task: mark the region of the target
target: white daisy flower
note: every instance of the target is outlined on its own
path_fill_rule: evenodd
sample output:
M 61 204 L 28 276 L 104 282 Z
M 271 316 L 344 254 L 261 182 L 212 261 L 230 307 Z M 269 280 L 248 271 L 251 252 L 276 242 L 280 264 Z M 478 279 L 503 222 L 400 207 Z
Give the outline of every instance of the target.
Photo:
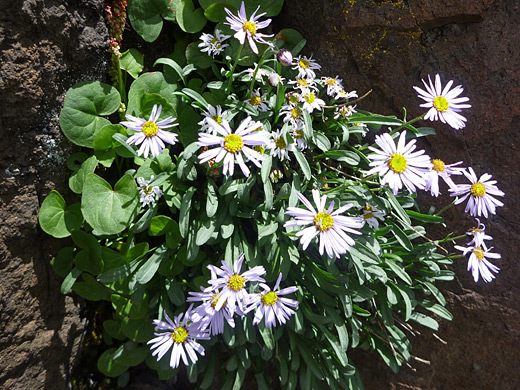
M 259 22 L 258 19 L 267 13 L 262 13 L 256 16 L 255 16 L 260 8 L 260 5 L 253 13 L 249 19 L 247 19 L 244 2 L 242 2 L 238 16 L 234 15 L 225 7 L 225 12 L 229 15 L 226 19 L 229 26 L 235 31 L 234 37 L 239 40 L 242 45 L 245 41 L 247 39 L 252 50 L 256 54 L 258 54 L 258 49 L 255 41 L 259 43 L 268 44 L 263 38 L 273 37 L 273 34 L 269 35 L 257 32 L 259 30 L 267 27 L 270 23 L 271 19 Z
M 272 136 L 267 143 L 266 146 L 270 151 L 270 155 L 277 157 L 281 161 L 286 159 L 290 161 L 289 152 L 294 152 L 295 148 L 295 144 L 287 144 L 287 140 L 281 130 L 278 130 L 271 134 Z
M 366 223 L 372 228 L 376 230 L 379 229 L 379 221 L 376 219 L 380 219 L 382 222 L 384 219 L 385 214 L 376 208 L 367 204 L 363 207 L 362 212 L 362 217 L 365 223 Z
M 151 350 L 156 350 L 152 353 L 152 357 L 157 355 L 157 360 L 159 360 L 172 348 L 170 362 L 170 366 L 174 369 L 178 367 L 181 359 L 186 367 L 191 363 L 196 363 L 198 359 L 197 353 L 204 356 L 204 348 L 195 340 L 209 340 L 210 338 L 208 331 L 200 328 L 200 323 L 193 322 L 191 316 L 191 305 L 187 312 L 174 317 L 173 322 L 164 311 L 166 322 L 158 320 L 153 321 L 156 326 L 155 330 L 164 331 L 154 333 L 156 337 L 148 341 L 147 344 L 152 344 Z
M 301 98 L 301 102 L 303 102 L 303 109 L 305 109 L 310 113 L 314 111 L 314 109 L 321 111 L 321 106 L 325 105 L 325 102 L 321 99 L 317 98 L 314 92 L 310 90 L 306 90 L 303 94 Z
M 307 143 L 304 137 L 303 130 L 304 125 L 303 121 L 302 121 L 297 124 L 297 125 L 292 127 L 290 131 L 291 131 L 291 134 L 292 138 L 296 141 L 297 147 L 302 151 L 308 147 Z
M 278 86 L 278 84 L 285 80 L 285 79 L 275 72 L 272 72 L 268 77 L 268 81 L 270 85 L 274 88 Z
M 158 186 L 150 186 L 149 183 L 153 181 L 154 177 L 153 174 L 148 182 L 144 177 L 138 177 L 137 182 L 139 186 L 140 200 L 142 207 L 152 205 L 164 194 Z
M 169 144 L 174 145 L 177 141 L 177 134 L 166 131 L 164 129 L 178 126 L 178 122 L 174 124 L 175 118 L 169 117 L 158 122 L 162 110 L 162 106 L 154 105 L 150 117 L 148 121 L 128 114 L 125 115 L 129 121 L 123 121 L 119 123 L 128 128 L 137 132 L 131 136 L 126 140 L 127 144 L 132 145 L 132 144 L 141 145 L 138 151 L 138 156 L 142 155 L 147 159 L 149 152 L 155 157 L 160 155 L 165 147 L 165 142 Z
M 327 88 L 327 95 L 331 96 L 335 96 L 339 90 L 343 90 L 342 81 L 338 76 L 335 77 L 321 77 L 321 79 L 324 83 Z
M 298 93 L 294 91 L 290 91 L 292 92 L 288 92 L 285 96 L 289 105 L 294 107 L 295 106 L 299 105 L 301 99 L 301 95 Z
M 472 237 L 472 240 L 468 244 L 468 246 L 481 247 L 487 250 L 487 245 L 485 244 L 485 240 L 492 240 L 492 237 L 485 233 L 485 225 L 481 223 L 479 219 L 476 219 L 477 223 L 477 227 L 470 229 L 466 234 Z
M 244 102 L 246 102 L 250 104 L 261 112 L 264 112 L 269 111 L 269 107 L 266 103 L 265 96 L 261 96 L 260 88 L 259 88 L 252 92 L 252 93 L 251 97 Z
M 219 54 L 229 45 L 222 43 L 226 40 L 231 37 L 228 35 L 224 35 L 221 30 L 217 29 L 215 31 L 215 35 L 203 33 L 200 38 L 202 41 L 198 46 L 201 52 L 205 52 L 213 57 Z
M 313 60 L 311 55 L 310 59 L 305 56 L 298 56 L 295 60 L 295 66 L 291 69 L 298 70 L 297 78 L 307 78 L 312 79 L 316 78 L 316 74 L 313 70 L 320 70 L 321 66 L 314 60 Z
M 266 272 L 263 266 L 257 266 L 245 272 L 240 273 L 245 254 L 241 254 L 233 263 L 232 270 L 225 261 L 222 261 L 222 267 L 219 268 L 212 265 L 208 265 L 213 277 L 207 282 L 213 286 L 208 289 L 221 290 L 216 297 L 217 301 L 215 306 L 215 310 L 220 310 L 225 304 L 232 315 L 238 310 L 243 313 L 245 307 L 249 302 L 250 296 L 245 287 L 246 282 L 266 282 L 261 276 Z
M 457 86 L 451 90 L 450 89 L 453 84 L 452 80 L 449 81 L 443 90 L 439 74 L 435 75 L 435 85 L 428 75 L 429 85 L 423 80 L 422 81 L 427 91 L 415 86 L 414 89 L 420 94 L 417 96 L 427 102 L 419 106 L 429 109 L 425 117 L 426 120 L 436 121 L 440 119 L 441 122 L 449 124 L 453 128 L 458 130 L 465 127 L 466 118 L 459 114 L 462 109 L 471 108 L 471 104 L 463 104 L 470 99 L 466 97 L 458 97 L 463 91 L 462 85 Z
M 350 115 L 351 116 L 358 111 L 355 110 L 356 105 L 353 106 L 350 105 L 346 106 L 342 106 L 336 109 L 335 116 L 334 114 L 334 119 L 342 118 L 348 120 L 349 120 Z
M 284 105 L 280 108 L 279 116 L 285 116 L 283 117 L 283 121 L 284 123 L 291 122 L 292 126 L 296 126 L 303 122 L 303 111 L 299 107 L 288 104 Z
M 208 109 L 202 113 L 204 117 L 202 121 L 197 123 L 201 126 L 201 131 L 208 132 L 212 133 L 213 135 L 217 134 L 214 128 L 207 122 L 206 118 L 211 118 L 220 125 L 222 124 L 222 121 L 225 121 L 224 117 L 228 111 L 223 112 L 221 106 L 212 107 L 214 106 L 208 104 Z
M 261 68 L 258 68 L 258 64 L 254 62 L 254 66 L 251 68 L 246 69 L 247 79 L 246 77 L 247 82 L 252 80 L 256 70 L 256 73 L 255 80 L 260 81 L 263 77 L 267 75 L 266 71 Z
M 501 255 L 497 253 L 493 253 L 489 252 L 494 248 L 485 248 L 472 246 L 466 247 L 455 245 L 455 248 L 462 251 L 464 255 L 470 254 L 468 261 L 467 270 L 471 271 L 475 282 L 477 282 L 480 275 L 485 282 L 491 282 L 495 277 L 491 271 L 498 273 L 500 269 L 496 266 L 487 260 L 487 258 L 496 259 L 500 259 Z
M 343 99 L 350 99 L 355 97 L 357 98 L 358 96 L 356 91 L 352 91 L 348 92 L 343 89 L 338 89 L 340 90 L 337 90 L 335 98 L 336 100 Z
M 310 78 L 295 78 L 297 79 L 288 81 L 288 84 L 294 86 L 292 87 L 299 90 L 303 93 L 308 91 L 309 90 L 316 91 L 314 92 L 318 91 L 315 80 Z
M 411 193 L 416 191 L 416 187 L 420 189 L 425 189 L 425 182 L 423 176 L 431 169 L 432 165 L 428 156 L 424 154 L 424 150 L 413 152 L 416 148 L 415 143 L 415 139 L 406 144 L 406 132 L 402 132 L 397 145 L 388 133 L 376 136 L 375 142 L 382 150 L 370 146 L 369 149 L 376 153 L 366 156 L 372 161 L 369 165 L 375 167 L 367 172 L 367 176 L 377 173 L 381 178 L 381 185 L 388 184 L 395 194 L 405 186 Z
M 304 251 L 315 237 L 319 235 L 319 252 L 322 256 L 325 249 L 329 258 L 336 257 L 346 253 L 355 242 L 347 233 L 360 235 L 361 233 L 354 229 L 360 229 L 363 225 L 363 218 L 339 215 L 354 206 L 350 203 L 333 212 L 334 204 L 333 200 L 325 212 L 325 207 L 327 194 L 320 198 L 319 190 L 313 188 L 312 193 L 316 209 L 312 205 L 301 193 L 297 194 L 299 199 L 307 208 L 307 210 L 295 207 L 288 207 L 286 214 L 296 217 L 295 219 L 285 223 L 284 227 L 312 225 L 297 232 L 295 236 L 301 236 L 301 243 Z
M 187 298 L 187 302 L 202 302 L 202 304 L 193 310 L 193 314 L 192 317 L 194 322 L 200 322 L 202 328 L 209 328 L 210 336 L 221 334 L 224 332 L 224 320 L 233 328 L 235 327 L 235 322 L 233 318 L 233 314 L 228 310 L 227 305 L 222 306 L 217 311 L 216 306 L 219 300 L 218 295 L 221 291 L 208 290 L 210 291 L 204 291 L 200 293 L 194 292 L 189 292 L 190 297 Z
M 264 290 L 261 293 L 255 294 L 252 297 L 249 307 L 246 309 L 245 314 L 255 309 L 256 309 L 255 315 L 253 321 L 253 325 L 259 324 L 263 317 L 265 319 L 265 326 L 269 328 L 276 326 L 276 320 L 280 325 L 285 324 L 289 317 L 296 312 L 292 309 L 297 309 L 299 302 L 282 296 L 296 292 L 298 288 L 294 286 L 284 288 L 280 290 L 279 287 L 282 276 L 281 272 L 272 291 L 269 286 L 263 283 L 260 283 L 260 287 Z
M 462 164 L 462 161 L 452 164 L 446 165 L 442 160 L 438 159 L 432 159 L 431 162 L 433 165 L 432 170 L 427 173 L 424 178 L 426 183 L 425 188 L 426 191 L 430 190 L 432 196 L 438 197 L 439 193 L 439 177 L 441 177 L 450 188 L 454 188 L 455 184 L 450 176 L 453 175 L 462 175 L 464 171 L 464 168 L 459 168 L 455 166 Z
M 233 176 L 235 162 L 238 163 L 244 175 L 248 178 L 250 171 L 244 161 L 244 155 L 260 169 L 261 165 L 260 161 L 266 160 L 263 156 L 248 146 L 261 146 L 265 145 L 268 139 L 268 135 L 264 130 L 256 131 L 260 127 L 259 123 L 251 120 L 251 117 L 246 117 L 233 134 L 228 121 L 223 121 L 221 125 L 208 116 L 207 121 L 217 134 L 216 135 L 200 132 L 197 145 L 204 147 L 215 146 L 219 147 L 205 151 L 198 156 L 200 163 L 204 163 L 213 159 L 218 163 L 223 160 L 223 175 Z
M 459 204 L 463 202 L 469 197 L 465 211 L 470 213 L 471 216 L 481 216 L 488 217 L 488 212 L 495 215 L 497 206 L 503 206 L 502 202 L 495 198 L 495 196 L 504 196 L 505 194 L 496 187 L 496 180 L 490 180 L 492 176 L 488 173 L 483 174 L 479 180 L 471 167 L 467 171 L 463 171 L 463 173 L 472 184 L 458 184 L 448 190 L 453 193 L 449 195 L 459 197 L 455 202 L 455 204 Z

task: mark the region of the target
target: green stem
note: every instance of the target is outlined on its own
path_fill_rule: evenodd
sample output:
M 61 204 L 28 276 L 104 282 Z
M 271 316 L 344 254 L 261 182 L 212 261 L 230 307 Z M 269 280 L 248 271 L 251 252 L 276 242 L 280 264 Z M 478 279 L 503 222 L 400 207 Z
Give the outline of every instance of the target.
M 436 216 L 440 216 L 441 214 L 455 205 L 455 201 L 452 202 L 452 203 L 442 209 L 437 213 L 433 214 Z
M 449 242 L 454 242 L 463 238 L 467 238 L 467 235 L 463 234 L 465 235 L 462 235 L 454 237 L 448 237 L 437 241 L 438 243 Z
M 241 44 L 238 50 L 235 60 L 235 62 L 231 70 L 231 73 L 229 77 L 228 85 L 226 89 L 226 93 L 229 93 L 230 91 L 233 79 L 233 75 L 236 68 L 240 59 L 241 52 L 243 48 L 243 46 L 245 45 Z
M 253 74 L 252 79 L 250 85 L 248 97 L 251 97 L 254 86 L 254 84 L 256 80 L 256 76 L 267 55 L 271 53 L 269 45 L 264 51 L 257 65 Z
M 120 63 L 119 58 L 116 57 L 116 64 L 118 75 L 118 84 L 119 90 L 121 97 L 122 102 L 125 104 L 127 103 L 126 88 L 125 84 L 123 81 L 123 75 L 120 67 Z
M 404 123 L 400 126 L 390 132 L 390 135 L 396 134 L 395 133 L 408 125 L 410 125 L 418 121 L 423 119 L 426 114 L 427 113 L 425 113 L 409 121 Z

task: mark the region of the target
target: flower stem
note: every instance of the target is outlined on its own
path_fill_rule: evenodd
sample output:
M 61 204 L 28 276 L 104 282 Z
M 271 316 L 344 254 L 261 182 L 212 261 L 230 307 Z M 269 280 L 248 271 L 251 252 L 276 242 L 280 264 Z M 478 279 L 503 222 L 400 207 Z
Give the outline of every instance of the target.
M 264 51 L 257 65 L 253 74 L 249 89 L 248 97 L 251 97 L 254 86 L 254 84 L 256 80 L 256 76 L 267 55 L 271 53 L 272 53 L 269 46 L 264 50 Z
M 409 121 L 404 123 L 400 126 L 393 130 L 388 134 L 392 135 L 395 134 L 395 133 L 403 128 L 416 122 L 423 119 L 426 114 L 423 114 Z
M 236 68 L 240 59 L 241 52 L 243 48 L 244 45 L 242 43 L 239 47 L 235 60 L 234 64 L 231 70 L 229 77 L 228 85 L 226 89 L 226 93 L 229 93 L 230 91 L 233 79 L 233 75 Z
M 433 214 L 436 216 L 439 216 L 445 211 L 449 209 L 455 205 L 455 201 L 452 202 L 452 203 L 442 209 L 437 213 Z

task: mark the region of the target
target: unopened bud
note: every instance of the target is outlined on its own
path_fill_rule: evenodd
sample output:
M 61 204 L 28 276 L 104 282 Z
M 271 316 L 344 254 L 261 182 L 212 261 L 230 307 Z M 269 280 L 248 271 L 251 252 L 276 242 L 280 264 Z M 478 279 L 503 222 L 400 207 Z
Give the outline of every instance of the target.
M 270 176 L 270 180 L 274 183 L 276 183 L 283 178 L 283 174 L 282 171 L 278 169 L 275 169 L 271 171 Z
M 283 66 L 287 66 L 292 65 L 293 61 L 293 57 L 291 52 L 288 50 L 284 49 L 280 49 L 277 53 L 277 59 L 279 63 Z
M 273 87 L 277 87 L 278 85 L 283 79 L 281 76 L 274 72 L 269 75 L 268 80 L 269 84 Z

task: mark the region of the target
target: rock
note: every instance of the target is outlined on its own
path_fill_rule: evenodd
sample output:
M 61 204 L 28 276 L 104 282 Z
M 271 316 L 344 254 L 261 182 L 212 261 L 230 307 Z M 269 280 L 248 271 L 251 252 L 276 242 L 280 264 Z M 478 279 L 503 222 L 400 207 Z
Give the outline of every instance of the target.
M 457 131 L 439 123 L 424 121 L 419 124 L 436 128 L 438 136 L 429 138 L 422 145 L 432 157 L 441 159 L 448 163 L 464 160 L 465 166 L 472 166 L 478 175 L 488 172 L 498 181 L 498 187 L 506 193 L 505 207 L 497 209 L 497 215 L 485 220 L 486 232 L 494 237 L 495 250 L 503 255 L 496 263 L 502 270 L 493 283 L 475 282 L 467 271 L 465 259 L 456 259 L 452 269 L 457 273 L 457 282 L 445 284 L 444 289 L 449 289 L 450 308 L 454 315 L 453 323 L 443 321 L 439 336 L 448 343 L 442 344 L 423 330 L 421 336 L 412 339 L 413 354 L 431 362 L 429 366 L 412 361 L 417 373 L 405 367 L 399 375 L 393 375 L 375 355 L 368 358 L 356 353 L 354 362 L 361 368 L 368 389 L 460 389 L 485 388 L 520 389 L 520 372 L 515 368 L 520 347 L 520 289 L 517 284 L 520 274 L 517 257 L 520 196 L 515 196 L 520 179 L 517 166 L 519 160 L 517 124 L 520 113 L 520 70 L 520 47 L 516 39 L 520 22 L 520 3 L 515 0 L 453 0 L 365 1 L 313 0 L 307 1 L 285 0 L 284 7 L 274 29 L 295 28 L 308 40 L 304 53 L 313 55 L 323 67 L 321 75 L 339 76 L 348 90 L 357 90 L 360 96 L 370 89 L 374 92 L 357 107 L 385 114 L 401 114 L 403 105 L 408 111 L 408 119 L 424 113 L 412 85 L 421 85 L 420 80 L 439 73 L 445 82 L 452 79 L 465 87 L 464 96 L 470 97 L 473 108 L 463 111 L 468 120 L 466 129 Z M 448 210 L 445 214 L 448 230 L 461 234 L 476 224 L 461 205 Z M 423 193 L 422 202 L 431 202 L 439 209 L 451 203 L 447 196 L 434 199 Z M 446 231 L 438 229 L 430 231 L 433 238 L 442 238 Z
M 70 193 L 66 187 L 68 173 L 65 162 L 71 148 L 70 144 L 62 135 L 58 125 L 58 116 L 66 90 L 77 82 L 87 79 L 96 80 L 103 79 L 107 72 L 107 46 L 108 34 L 103 18 L 103 0 L 85 0 L 74 2 L 59 2 L 39 0 L 3 0 L 0 4 L 0 137 L 1 141 L 0 166 L 0 269 L 2 283 L 0 287 L 0 309 L 2 316 L 0 327 L 0 349 L 2 353 L 0 364 L 0 387 L 7 389 L 65 389 L 82 343 L 86 320 L 81 318 L 81 304 L 73 295 L 63 296 L 60 292 L 61 281 L 50 268 L 50 260 L 63 243 L 48 236 L 39 229 L 37 218 L 40 204 L 51 189 L 57 189 L 66 196 Z

